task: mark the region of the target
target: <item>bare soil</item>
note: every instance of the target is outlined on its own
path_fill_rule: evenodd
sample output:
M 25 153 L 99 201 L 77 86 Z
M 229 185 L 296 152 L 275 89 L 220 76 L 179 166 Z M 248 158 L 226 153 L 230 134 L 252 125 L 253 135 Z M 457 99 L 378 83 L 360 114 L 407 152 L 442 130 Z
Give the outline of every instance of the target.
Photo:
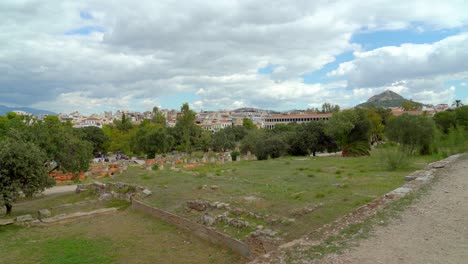
M 329 255 L 314 263 L 328 264 L 379 263 L 399 263 L 425 264 L 430 263 L 468 263 L 468 156 L 465 155 L 445 168 L 438 171 L 438 179 L 433 184 L 428 193 L 424 195 L 406 210 L 402 214 L 400 218 L 392 220 L 389 225 L 377 227 L 370 238 L 359 242 L 359 246 L 350 249 L 340 255 Z M 307 259 L 299 262 L 307 263 Z

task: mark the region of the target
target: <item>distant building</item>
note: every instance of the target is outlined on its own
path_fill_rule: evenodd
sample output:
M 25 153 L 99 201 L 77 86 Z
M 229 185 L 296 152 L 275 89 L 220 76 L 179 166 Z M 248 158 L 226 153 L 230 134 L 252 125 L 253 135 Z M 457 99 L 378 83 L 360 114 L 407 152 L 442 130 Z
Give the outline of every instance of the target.
M 11 111 L 17 115 L 24 116 L 30 116 L 33 114 L 29 113 L 25 112 L 26 111 L 16 110 Z
M 102 127 L 102 123 L 100 119 L 92 117 L 88 118 L 86 118 L 82 120 L 82 122 L 73 126 L 75 128 L 93 127 L 103 128 Z
M 271 129 L 275 127 L 277 124 L 281 124 L 298 123 L 298 124 L 303 123 L 314 121 L 325 120 L 329 120 L 329 118 L 333 115 L 330 113 L 327 113 L 323 114 L 296 114 L 282 115 L 284 114 L 276 115 L 272 115 L 265 118 L 264 121 L 263 128 Z
M 437 112 L 433 109 L 425 110 L 414 110 L 406 111 L 400 108 L 391 108 L 392 114 L 395 116 L 400 116 L 404 114 L 413 115 L 420 115 L 435 116 L 433 115 Z

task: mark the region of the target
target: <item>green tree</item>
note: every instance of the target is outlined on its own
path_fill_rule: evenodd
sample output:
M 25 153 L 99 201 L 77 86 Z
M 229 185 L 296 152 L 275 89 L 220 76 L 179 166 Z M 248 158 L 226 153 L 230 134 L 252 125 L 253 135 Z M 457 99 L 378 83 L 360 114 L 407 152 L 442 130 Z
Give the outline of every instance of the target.
M 417 116 L 405 114 L 400 116 L 390 119 L 386 127 L 385 132 L 386 136 L 391 140 L 399 143 L 411 154 L 417 151 L 421 154 L 430 154 L 430 147 L 435 134 L 435 123 L 433 119 L 425 116 Z
M 444 134 L 448 134 L 451 128 L 455 128 L 457 122 L 456 117 L 456 113 L 453 111 L 443 111 L 435 114 L 433 118 L 437 126 Z
M 462 107 L 463 105 L 462 101 L 457 99 L 458 100 L 456 100 L 452 103 L 452 107 L 453 106 L 456 108 Z
M 77 173 L 82 172 L 87 170 L 89 166 L 89 162 L 92 157 L 93 146 L 90 142 L 81 140 L 81 136 L 79 132 L 68 125 L 60 122 L 56 116 L 48 116 L 44 121 L 34 124 L 31 128 L 31 141 L 35 143 L 39 148 L 45 152 L 47 160 L 57 162 L 61 169 L 68 172 Z
M 369 145 L 369 140 L 371 125 L 368 117 L 367 110 L 360 108 L 356 108 L 334 113 L 327 123 L 325 130 L 327 135 L 335 139 L 337 144 L 341 149 L 343 153 L 343 156 L 354 156 L 369 155 L 370 146 Z
M 255 129 L 256 127 L 252 120 L 248 118 L 243 118 L 243 127 L 247 129 Z
M 381 115 L 373 109 L 368 109 L 368 116 L 370 124 L 370 143 L 373 144 L 379 141 L 383 140 L 384 133 L 384 129 L 385 127 L 383 123 L 383 119 Z
M 265 160 L 269 158 L 276 158 L 280 157 L 286 153 L 287 148 L 287 144 L 283 140 L 283 139 L 276 135 L 268 135 L 270 136 L 260 138 L 255 144 L 255 149 L 254 147 L 253 152 L 259 160 Z
M 315 121 L 302 124 L 297 127 L 297 131 L 291 139 L 289 148 L 289 153 L 292 155 L 306 155 L 311 154 L 315 156 L 317 152 L 325 151 L 326 150 L 330 152 L 332 151 L 336 151 L 337 147 L 333 139 L 325 133 L 325 122 L 321 121 Z
M 262 130 L 250 130 L 247 134 L 242 140 L 240 144 L 240 149 L 242 153 L 247 153 L 249 150 L 252 154 L 254 152 L 256 145 L 257 142 L 266 136 L 265 130 L 261 129 Z
M 203 151 L 204 152 L 206 152 L 210 150 L 212 143 L 212 139 L 213 135 L 211 131 L 205 130 L 203 132 L 202 130 L 200 137 L 197 142 L 197 148 Z
M 164 126 L 166 125 L 166 119 L 163 114 L 159 111 L 158 107 L 154 106 L 156 107 L 153 107 L 153 116 L 151 120 L 151 123 L 154 124 L 158 124 Z
M 135 140 L 134 142 L 135 135 L 139 129 L 135 126 L 130 129 L 131 130 L 125 131 L 121 131 L 114 126 L 106 125 L 102 127 L 104 133 L 110 140 L 104 144 L 104 148 L 108 150 L 113 152 L 125 154 L 129 156 L 133 156 L 134 152 L 135 144 Z
M 181 114 L 178 119 L 176 125 L 175 129 L 176 137 L 180 146 L 186 153 L 190 153 L 194 144 L 197 140 L 201 133 L 201 129 L 194 123 L 196 115 L 194 111 L 190 110 L 188 103 L 184 103 L 181 109 Z
M 464 129 L 468 129 L 468 106 L 462 106 L 456 109 L 455 110 L 455 114 L 457 125 L 461 125 L 459 126 L 466 128 Z
M 45 188 L 53 185 L 54 181 L 48 177 L 47 171 L 44 165 L 46 158 L 45 154 L 35 145 L 32 143 L 19 140 L 8 139 L 0 142 L 0 193 L 2 201 L 6 208 L 6 213 L 10 215 L 12 208 L 12 203 L 21 191 L 27 196 L 31 197 L 34 193 L 45 190 Z
M 231 133 L 231 131 L 227 129 L 222 129 L 214 134 L 212 140 L 212 146 L 214 151 L 223 151 L 223 152 L 234 148 L 236 144 L 236 141 L 234 133 Z
M 405 101 L 402 103 L 402 107 L 404 111 L 422 110 L 422 104 L 416 102 L 410 101 Z
M 340 109 L 339 105 L 334 105 L 329 103 L 325 103 L 322 105 L 322 109 L 321 112 L 324 113 L 330 113 L 339 112 L 340 110 Z
M 128 132 L 131 128 L 132 130 L 133 125 L 131 122 L 131 120 L 126 117 L 125 113 L 122 113 L 122 115 L 121 120 L 114 120 L 114 124 L 117 128 L 118 129 L 123 132 Z
M 107 153 L 106 144 L 110 139 L 107 137 L 102 129 L 98 127 L 91 126 L 89 127 L 79 128 L 78 130 L 81 134 L 81 139 L 90 142 L 93 146 L 93 151 L 94 153 L 98 152 Z

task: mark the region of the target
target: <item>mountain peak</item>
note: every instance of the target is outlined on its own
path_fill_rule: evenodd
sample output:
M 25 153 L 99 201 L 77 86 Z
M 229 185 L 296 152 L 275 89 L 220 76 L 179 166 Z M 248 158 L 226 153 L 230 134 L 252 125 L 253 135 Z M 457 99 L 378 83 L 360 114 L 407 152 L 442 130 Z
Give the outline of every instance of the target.
M 404 100 L 404 98 L 400 95 L 390 90 L 387 90 L 377 95 L 372 96 L 372 97 L 367 100 L 367 103 L 379 102 L 397 100 Z

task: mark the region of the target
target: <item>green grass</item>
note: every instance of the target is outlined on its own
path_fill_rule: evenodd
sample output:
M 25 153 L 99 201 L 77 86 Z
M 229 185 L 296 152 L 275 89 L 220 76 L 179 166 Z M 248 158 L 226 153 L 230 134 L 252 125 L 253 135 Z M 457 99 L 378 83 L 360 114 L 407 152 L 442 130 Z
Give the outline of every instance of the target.
M 186 263 L 242 263 L 246 261 L 226 248 L 215 246 L 188 233 L 182 231 L 173 226 L 146 215 L 130 210 L 114 214 L 97 217 L 63 225 L 56 225 L 44 228 L 29 228 L 13 226 L 0 227 L 0 239 L 1 243 L 0 252 L 0 263 L 71 263 Z
M 9 217 L 13 217 L 26 214 L 36 215 L 38 210 L 43 209 L 49 209 L 57 207 L 64 204 L 72 204 L 89 200 L 93 200 L 98 198 L 90 192 L 84 192 L 77 194 L 73 193 L 65 193 L 55 194 L 30 198 L 26 198 L 18 199 L 13 205 L 12 213 Z M 71 209 L 68 208 L 64 208 L 55 211 L 58 213 L 65 213 Z M 89 205 L 81 206 L 84 208 L 82 209 L 89 208 L 91 204 L 87 204 Z M 0 217 L 8 217 L 2 214 L 5 212 L 1 212 Z M 80 209 L 80 206 L 75 206 L 74 209 Z
M 357 246 L 360 239 L 368 238 L 372 233 L 376 226 L 387 225 L 391 220 L 399 217 L 404 210 L 416 200 L 421 198 L 427 192 L 430 187 L 426 186 L 417 191 L 410 194 L 390 204 L 373 216 L 360 223 L 350 225 L 344 228 L 339 234 L 328 237 L 320 245 L 313 246 L 304 251 L 293 248 L 286 252 L 287 261 L 297 260 L 299 257 L 311 261 L 315 259 L 319 259 L 325 255 L 333 253 L 341 253 L 343 250 L 353 246 Z
M 204 167 L 176 172 L 168 169 L 155 171 L 148 171 L 132 166 L 124 175 L 116 177 L 113 181 L 121 181 L 139 184 L 147 187 L 153 191 L 152 195 L 146 198 L 146 202 L 154 206 L 177 213 L 197 221 L 201 214 L 193 212 L 187 212 L 185 208 L 187 200 L 201 199 L 213 202 L 217 201 L 230 203 L 232 208 L 239 207 L 260 214 L 267 214 L 273 217 L 295 218 L 295 225 L 271 224 L 266 227 L 279 231 L 282 237 L 289 240 L 297 237 L 324 224 L 328 223 L 345 214 L 350 212 L 357 207 L 403 184 L 405 175 L 424 166 L 431 157 L 417 157 L 412 159 L 406 168 L 387 172 L 380 164 L 377 153 L 381 150 L 375 150 L 370 157 L 349 158 L 337 157 L 284 157 L 279 159 L 262 161 L 245 161 L 229 163 L 222 165 L 208 164 Z M 291 212 L 297 209 L 319 203 L 325 205 L 311 213 L 300 216 L 293 216 Z M 220 189 L 200 188 L 204 186 L 218 185 Z M 245 200 L 246 196 L 254 196 L 256 200 Z M 334 185 L 346 186 L 346 188 L 338 188 Z

